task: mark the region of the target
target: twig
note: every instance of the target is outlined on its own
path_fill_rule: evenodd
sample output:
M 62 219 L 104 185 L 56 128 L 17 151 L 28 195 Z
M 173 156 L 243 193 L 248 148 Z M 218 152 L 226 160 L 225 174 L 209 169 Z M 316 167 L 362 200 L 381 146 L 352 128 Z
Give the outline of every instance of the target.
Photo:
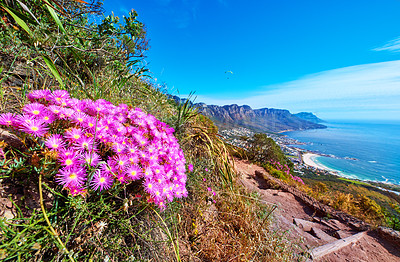
M 53 227 L 52 226 L 47 215 L 43 202 L 42 180 L 42 175 L 40 172 L 39 177 L 39 190 L 40 200 L 40 204 L 43 214 L 44 217 L 48 225 L 52 235 L 56 238 L 58 242 L 61 246 L 62 248 L 68 256 L 71 262 L 75 262 L 72 255 L 68 250 L 64 244 L 59 237 L 57 233 Z

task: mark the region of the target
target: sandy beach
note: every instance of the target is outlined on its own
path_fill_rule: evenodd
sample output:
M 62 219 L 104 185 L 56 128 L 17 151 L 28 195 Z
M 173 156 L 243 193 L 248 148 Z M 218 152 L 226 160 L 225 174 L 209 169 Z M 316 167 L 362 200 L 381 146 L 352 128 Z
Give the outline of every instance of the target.
M 306 153 L 302 155 L 302 157 L 304 164 L 305 164 L 312 167 L 324 170 L 329 170 L 326 167 L 319 165 L 313 161 L 313 158 L 319 156 L 318 154 L 310 153 Z

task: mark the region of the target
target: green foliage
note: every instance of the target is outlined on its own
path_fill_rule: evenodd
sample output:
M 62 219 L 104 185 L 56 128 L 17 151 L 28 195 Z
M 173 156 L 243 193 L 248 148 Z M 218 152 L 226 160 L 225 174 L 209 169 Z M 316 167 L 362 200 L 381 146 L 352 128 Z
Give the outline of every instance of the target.
M 116 102 L 111 99 L 116 94 L 121 97 L 132 100 L 139 90 L 146 86 L 146 90 L 152 89 L 152 84 L 137 80 L 143 77 L 148 70 L 144 67 L 145 52 L 148 48 L 148 43 L 144 26 L 137 18 L 137 13 L 133 10 L 120 22 L 118 17 L 112 15 L 104 18 L 99 25 L 89 22 L 89 15 L 101 14 L 100 4 L 93 0 L 90 6 L 81 1 L 69 1 L 60 6 L 56 1 L 50 1 L 51 5 L 46 1 L 42 0 L 34 0 L 25 5 L 19 1 L 13 2 L 6 2 L 0 10 L 0 14 L 3 18 L 0 22 L 0 49 L 4 51 L 10 59 L 18 62 L 14 65 L 7 65 L 1 76 L 9 79 L 1 84 L 18 82 L 21 75 L 24 80 L 24 89 L 53 88 L 58 85 L 78 97 L 96 99 L 101 98 Z M 17 109 L 22 104 L 14 104 Z M 25 94 L 20 93 L 21 98 Z M 11 98 L 7 103 L 11 104 Z
M 7 261 L 127 261 L 178 261 L 182 259 L 226 261 L 238 259 L 257 261 L 293 261 L 296 257 L 297 247 L 288 242 L 284 234 L 268 229 L 269 217 L 273 209 L 256 196 L 245 193 L 235 183 L 236 178 L 228 148 L 218 135 L 218 130 L 211 120 L 198 114 L 189 102 L 177 106 L 167 97 L 163 86 L 158 85 L 149 78 L 143 61 L 148 45 L 145 28 L 134 9 L 123 20 L 113 15 L 105 17 L 97 24 L 91 23 L 95 15 L 102 15 L 100 1 L 94 0 L 87 4 L 80 0 L 70 1 L 40 0 L 26 1 L 3 1 L 0 10 L 0 56 L 1 112 L 19 110 L 25 103 L 24 97 L 30 89 L 54 89 L 65 88 L 76 98 L 105 99 L 115 104 L 124 103 L 138 107 L 175 127 L 186 158 L 195 167 L 187 182 L 189 198 L 170 203 L 165 212 L 160 213 L 153 210 L 137 185 L 132 184 L 119 187 L 103 193 L 89 192 L 85 198 L 74 198 L 54 182 L 54 176 L 57 171 L 55 156 L 41 148 L 42 142 L 22 138 L 21 147 L 1 144 L 0 149 L 5 151 L 5 158 L 0 158 L 0 175 L 2 185 L 7 185 L 7 195 L 12 203 L 13 219 L 0 219 L 0 259 Z M 214 213 L 219 219 L 206 220 Z
M 358 195 L 358 202 L 357 204 L 359 208 L 361 213 L 367 214 L 370 216 L 375 217 L 375 219 L 379 219 L 379 218 L 383 217 L 383 215 L 382 208 L 373 200 L 372 200 L 366 196 L 362 195 Z
M 309 193 L 319 200 L 335 208 L 340 209 L 371 223 L 384 225 L 393 228 L 399 228 L 398 220 L 400 216 L 400 210 L 395 208 L 398 204 L 396 196 L 394 197 L 390 192 L 382 190 L 368 183 L 344 178 L 328 174 L 321 175 L 307 169 L 303 169 L 303 178 L 306 184 L 314 189 L 309 192 Z
M 286 164 L 290 167 L 292 167 L 293 163 L 287 159 L 279 147 L 272 138 L 270 138 L 265 134 L 259 133 L 254 135 L 251 139 L 248 140 L 249 145 L 248 150 L 248 155 L 251 160 L 261 163 L 268 163 L 272 161 L 281 163 L 282 165 Z
M 175 130 L 175 134 L 179 134 L 180 133 L 182 128 L 183 128 L 188 124 L 191 119 L 195 117 L 199 114 L 196 108 L 191 100 L 193 96 L 194 93 L 191 92 L 188 97 L 188 98 L 184 100 L 185 101 L 179 100 L 177 103 L 177 118 L 174 126 Z

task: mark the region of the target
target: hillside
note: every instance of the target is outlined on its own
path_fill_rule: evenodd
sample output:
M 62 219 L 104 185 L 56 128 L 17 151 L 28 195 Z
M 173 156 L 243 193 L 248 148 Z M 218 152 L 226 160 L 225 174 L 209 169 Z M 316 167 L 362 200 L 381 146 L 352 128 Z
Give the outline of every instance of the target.
M 317 124 L 325 122 L 325 121 L 317 117 L 317 116 L 310 112 L 301 112 L 293 115 L 295 116 L 302 119 L 310 122 L 317 123 Z
M 246 105 L 240 106 L 235 104 L 222 106 L 212 105 L 207 105 L 203 103 L 198 103 L 197 105 L 201 113 L 211 119 L 221 129 L 229 129 L 229 128 L 242 126 L 259 132 L 281 132 L 291 130 L 302 130 L 311 129 L 326 128 L 326 126 L 299 118 L 295 115 L 291 114 L 288 110 L 268 108 L 256 109 L 253 110 L 250 106 Z

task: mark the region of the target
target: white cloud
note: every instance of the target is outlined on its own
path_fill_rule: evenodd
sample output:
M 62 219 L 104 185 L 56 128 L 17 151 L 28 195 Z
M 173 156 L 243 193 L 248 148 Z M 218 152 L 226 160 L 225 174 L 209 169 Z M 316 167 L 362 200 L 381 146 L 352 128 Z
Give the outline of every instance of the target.
M 331 118 L 336 116 L 339 117 L 346 112 L 355 117 L 364 115 L 364 119 L 367 112 L 377 112 L 374 116 L 376 119 L 378 112 L 382 118 L 400 118 L 400 96 L 400 60 L 394 61 L 360 65 L 326 71 L 311 75 L 306 76 L 297 80 L 276 85 L 263 87 L 264 90 L 254 95 L 241 99 L 220 100 L 199 96 L 197 101 L 203 101 L 209 104 L 215 104 L 222 105 L 235 103 L 249 105 L 253 108 L 260 108 L 267 107 L 288 109 L 292 112 L 306 111 L 319 113 L 321 117 L 328 116 Z
M 390 41 L 384 45 L 380 47 L 374 48 L 373 51 L 387 51 L 400 52 L 400 37 L 399 37 L 395 39 Z

